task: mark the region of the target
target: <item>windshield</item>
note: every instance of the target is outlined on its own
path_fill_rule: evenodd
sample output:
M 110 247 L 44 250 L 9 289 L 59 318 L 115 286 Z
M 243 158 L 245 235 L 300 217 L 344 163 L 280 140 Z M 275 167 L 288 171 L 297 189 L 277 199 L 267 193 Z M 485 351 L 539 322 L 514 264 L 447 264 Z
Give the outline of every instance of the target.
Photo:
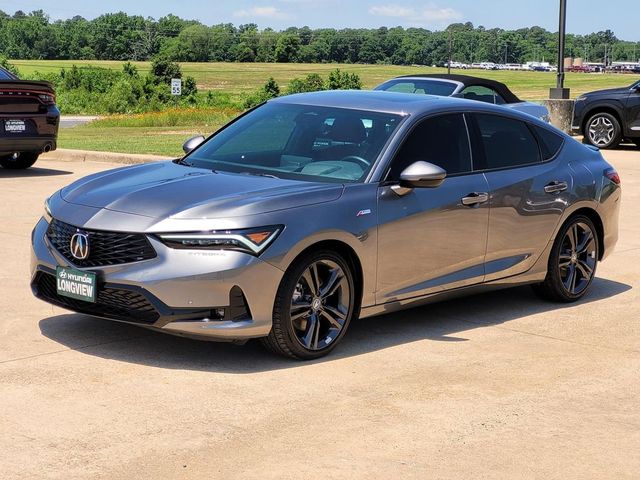
M 440 96 L 451 96 L 458 87 L 458 84 L 452 82 L 429 79 L 396 79 L 385 83 L 376 88 L 377 90 L 392 91 L 392 92 L 405 93 L 426 94 Z
M 270 176 L 299 180 L 333 182 L 357 182 L 364 179 L 392 134 L 402 119 L 400 115 L 326 107 L 272 103 L 268 103 L 249 113 L 217 134 L 191 154 L 183 159 L 183 164 L 220 171 Z

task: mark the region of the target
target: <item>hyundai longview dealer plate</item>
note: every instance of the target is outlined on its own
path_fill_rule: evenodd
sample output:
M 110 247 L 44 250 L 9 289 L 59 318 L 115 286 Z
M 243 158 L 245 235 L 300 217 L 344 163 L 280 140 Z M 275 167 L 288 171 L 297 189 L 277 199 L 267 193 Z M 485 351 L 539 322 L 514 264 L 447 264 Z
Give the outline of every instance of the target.
M 96 290 L 97 288 L 96 275 L 92 273 L 61 267 L 57 267 L 56 272 L 56 286 L 58 295 L 93 303 L 96 303 Z
M 26 131 L 26 126 L 24 121 L 22 120 L 8 120 L 6 121 L 5 122 L 5 132 L 14 133 L 22 133 Z

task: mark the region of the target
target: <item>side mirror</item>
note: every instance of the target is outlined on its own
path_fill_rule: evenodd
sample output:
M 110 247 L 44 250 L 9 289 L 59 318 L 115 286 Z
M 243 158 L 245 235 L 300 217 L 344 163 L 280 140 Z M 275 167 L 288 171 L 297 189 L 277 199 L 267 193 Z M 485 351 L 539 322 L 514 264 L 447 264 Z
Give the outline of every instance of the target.
M 196 136 L 191 138 L 184 143 L 182 148 L 183 148 L 184 153 L 187 154 L 191 152 L 205 141 L 205 137 L 200 135 L 201 136 Z
M 417 161 L 406 168 L 400 175 L 400 186 L 407 188 L 437 188 L 443 183 L 447 175 L 446 171 L 440 167 L 431 163 L 423 161 Z

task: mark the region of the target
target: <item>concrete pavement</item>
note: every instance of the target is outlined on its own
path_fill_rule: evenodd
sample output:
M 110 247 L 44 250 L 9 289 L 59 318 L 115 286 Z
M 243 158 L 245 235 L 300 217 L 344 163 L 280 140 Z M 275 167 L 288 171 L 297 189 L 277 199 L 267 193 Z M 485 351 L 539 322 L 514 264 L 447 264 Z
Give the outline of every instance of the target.
M 33 299 L 29 287 L 29 237 L 47 195 L 73 180 L 118 164 L 45 160 L 27 172 L 0 171 L 3 199 L 0 209 L 0 301 L 4 313 L 0 319 L 0 478 L 9 479 L 171 478 L 254 479 L 391 479 L 518 479 L 637 479 L 640 471 L 640 197 L 640 151 L 631 149 L 605 153 L 621 174 L 624 189 L 620 241 L 616 251 L 600 268 L 591 292 L 582 302 L 567 306 L 541 302 L 526 288 L 497 292 L 353 323 L 342 346 L 329 358 L 308 364 L 273 357 L 253 343 L 243 347 L 195 342 L 67 312 Z

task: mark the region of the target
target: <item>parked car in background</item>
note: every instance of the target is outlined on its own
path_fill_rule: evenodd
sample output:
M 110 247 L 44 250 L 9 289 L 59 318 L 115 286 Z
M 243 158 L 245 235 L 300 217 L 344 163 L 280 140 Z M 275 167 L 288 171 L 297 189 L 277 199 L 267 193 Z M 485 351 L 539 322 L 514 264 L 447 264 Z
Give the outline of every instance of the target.
M 388 81 L 376 87 L 375 90 L 380 90 L 405 93 L 423 94 L 464 98 L 502 106 L 514 110 L 529 114 L 546 122 L 550 123 L 549 111 L 543 105 L 522 101 L 503 83 L 473 76 L 452 74 L 423 74 L 398 77 Z
M 618 175 L 595 148 L 585 146 L 534 117 L 486 103 L 421 95 L 364 91 L 332 91 L 279 97 L 241 116 L 209 138 L 189 141 L 183 159 L 121 168 L 88 176 L 51 195 L 32 235 L 31 283 L 35 295 L 47 302 L 77 312 L 180 335 L 210 340 L 237 341 L 260 337 L 267 348 L 291 358 L 312 359 L 326 355 L 340 343 L 353 319 L 383 314 L 459 295 L 530 283 L 543 298 L 570 303 L 583 297 L 592 284 L 598 263 L 612 251 L 617 240 L 621 190 Z
M 7 70 L 0 67 L 0 166 L 9 169 L 23 169 L 28 168 L 36 162 L 40 154 L 56 149 L 60 114 L 55 102 L 55 93 L 52 85 L 47 82 L 22 80 Z
M 597 147 L 605 149 L 617 147 L 623 140 L 628 140 L 640 146 L 640 80 L 627 87 L 610 89 L 591 92 L 580 96 L 576 100 L 572 125 L 572 130 L 577 134 L 583 135 L 586 142 Z

